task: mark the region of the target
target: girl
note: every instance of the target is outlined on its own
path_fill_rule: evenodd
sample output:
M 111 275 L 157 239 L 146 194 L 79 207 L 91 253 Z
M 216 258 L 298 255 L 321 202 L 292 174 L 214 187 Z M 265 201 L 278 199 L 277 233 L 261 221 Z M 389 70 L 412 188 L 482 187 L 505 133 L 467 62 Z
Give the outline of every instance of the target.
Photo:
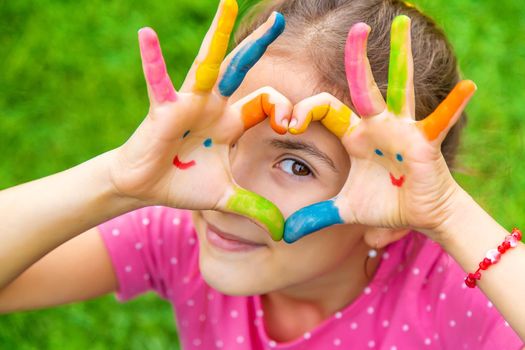
M 473 271 L 487 250 L 499 245 L 508 234 L 452 180 L 439 146 L 451 166 L 462 122 L 453 126 L 475 87 L 470 82 L 462 82 L 439 109 L 438 105 L 458 81 L 455 60 L 445 39 L 429 19 L 402 2 L 381 0 L 353 1 L 276 0 L 262 3 L 240 32 L 239 39 L 268 19 L 220 64 L 236 11 L 235 1 L 224 0 L 195 63 L 178 93 L 170 83 L 154 31 L 145 28 L 138 33 L 151 106 L 148 116 L 129 140 L 122 146 L 65 172 L 0 192 L 0 202 L 4 223 L 1 230 L 0 309 L 5 312 L 62 304 L 115 291 L 122 302 L 151 289 L 173 304 L 183 348 L 266 349 L 356 349 L 483 348 L 522 349 L 525 336 L 524 302 L 525 280 L 517 267 L 525 265 L 525 251 L 516 231 L 499 263 L 484 271 L 476 289 L 468 288 L 463 280 L 466 272 Z M 392 55 L 387 86 L 388 29 L 392 23 Z M 345 60 L 351 95 L 347 93 L 343 59 L 344 41 L 350 28 Z M 264 50 L 283 30 L 282 16 L 271 11 L 281 12 L 288 27 L 263 56 Z M 415 103 L 412 85 L 411 42 L 414 53 Z M 425 122 L 415 124 L 411 117 L 421 120 L 436 110 Z M 337 97 L 362 117 L 358 119 Z

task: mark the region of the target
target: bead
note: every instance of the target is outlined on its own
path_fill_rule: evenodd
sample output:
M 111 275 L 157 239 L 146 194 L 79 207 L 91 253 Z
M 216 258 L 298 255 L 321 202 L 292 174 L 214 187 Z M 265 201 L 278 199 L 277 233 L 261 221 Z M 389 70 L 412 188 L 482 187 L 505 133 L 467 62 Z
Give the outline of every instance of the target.
M 486 258 L 481 262 L 480 261 L 479 266 L 482 270 L 486 270 L 490 265 L 491 264 L 487 264 L 485 260 L 486 260 Z
M 490 259 L 493 264 L 497 263 L 500 260 L 501 254 L 497 249 L 490 249 L 486 254 L 486 258 Z
M 518 242 L 517 238 L 514 236 L 510 235 L 505 238 L 505 242 L 509 243 L 509 246 L 513 248 L 517 246 Z
M 375 258 L 377 255 L 377 250 L 373 249 L 370 249 L 368 252 L 368 256 L 371 258 Z
M 481 273 L 479 272 L 475 272 L 477 273 L 473 274 L 473 278 L 477 280 L 480 280 L 481 276 Z
M 503 245 L 499 245 L 501 246 L 498 246 L 497 250 L 502 254 L 505 253 L 506 250 L 504 246 Z
M 522 237 L 522 233 L 519 229 L 515 228 L 514 227 L 512 234 L 512 235 L 516 237 L 518 241 L 521 241 Z
M 465 279 L 465 284 L 470 288 L 474 288 L 476 285 L 476 280 L 472 279 L 470 276 Z

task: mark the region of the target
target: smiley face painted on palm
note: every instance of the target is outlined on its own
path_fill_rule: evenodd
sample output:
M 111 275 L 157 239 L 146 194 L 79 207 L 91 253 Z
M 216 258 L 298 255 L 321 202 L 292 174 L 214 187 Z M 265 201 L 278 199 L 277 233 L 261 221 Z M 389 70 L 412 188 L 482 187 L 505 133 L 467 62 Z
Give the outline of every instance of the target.
M 178 155 L 176 155 L 173 160 L 173 165 L 177 168 L 181 170 L 186 170 L 196 165 L 197 164 L 195 160 L 191 160 L 184 162 L 180 160 Z M 203 147 L 208 148 L 212 147 L 214 141 L 210 138 L 206 138 L 203 142 Z M 182 139 L 186 138 L 189 134 L 192 131 L 188 130 L 183 134 Z

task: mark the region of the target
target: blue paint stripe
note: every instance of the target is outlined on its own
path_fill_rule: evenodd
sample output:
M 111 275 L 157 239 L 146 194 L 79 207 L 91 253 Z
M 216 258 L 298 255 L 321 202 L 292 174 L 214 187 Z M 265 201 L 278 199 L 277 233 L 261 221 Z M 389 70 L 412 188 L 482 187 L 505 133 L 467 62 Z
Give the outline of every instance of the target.
M 285 27 L 285 20 L 283 14 L 277 13 L 274 23 L 270 29 L 260 38 L 255 41 L 250 42 L 240 49 L 240 50 L 232 59 L 226 70 L 226 71 L 219 84 L 219 91 L 223 96 L 228 97 L 234 93 L 241 84 L 249 70 L 256 64 L 266 51 L 268 47 L 275 39 L 281 35 Z
M 344 223 L 339 213 L 339 209 L 335 205 L 334 200 L 329 200 L 327 201 L 321 202 L 308 206 L 297 211 L 288 218 L 285 223 L 284 241 L 288 243 L 292 243 L 309 234 L 335 224 L 342 224 Z

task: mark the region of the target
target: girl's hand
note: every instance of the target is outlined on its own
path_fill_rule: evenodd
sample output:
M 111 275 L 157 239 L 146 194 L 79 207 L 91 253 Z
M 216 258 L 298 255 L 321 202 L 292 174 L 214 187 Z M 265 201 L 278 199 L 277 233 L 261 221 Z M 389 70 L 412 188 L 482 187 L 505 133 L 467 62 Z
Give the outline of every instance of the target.
M 229 98 L 237 89 L 247 73 L 263 55 L 267 48 L 284 30 L 284 17 L 276 12 L 259 28 L 241 43 L 229 56 L 224 59 L 238 9 L 236 0 L 223 0 L 197 57 L 180 91 L 176 92 L 168 75 L 157 36 L 151 28 L 144 28 L 139 31 L 140 49 L 150 102 L 150 107 L 148 115 L 130 139 L 117 150 L 111 169 L 111 178 L 117 192 L 121 195 L 139 200 L 147 205 L 158 204 L 187 209 L 213 209 L 236 213 L 249 217 L 264 226 L 276 241 L 282 238 L 284 220 L 278 208 L 266 199 L 240 188 L 232 178 L 229 157 L 231 145 L 249 128 L 270 116 L 272 126 L 278 133 L 285 133 L 292 107 L 289 101 L 271 88 L 263 88 L 235 103 L 229 103 Z
M 351 168 L 349 176 L 341 192 L 333 199 L 303 208 L 288 218 L 285 225 L 284 241 L 292 242 L 310 233 L 334 224 L 356 223 L 377 227 L 410 227 L 421 231 L 437 241 L 450 213 L 451 200 L 459 188 L 451 175 L 440 149 L 441 144 L 451 127 L 455 124 L 477 87 L 470 81 L 461 81 L 434 112 L 424 120 L 416 122 L 413 79 L 413 65 L 410 35 L 410 18 L 398 15 L 393 21 L 391 35 L 391 51 L 387 97 L 385 102 L 374 80 L 366 52 L 366 45 L 370 27 L 363 23 L 355 24 L 350 31 L 346 49 L 346 70 L 353 102 L 360 119 L 349 108 L 328 94 L 322 94 L 302 101 L 295 108 L 290 124 L 296 127 L 289 131 L 297 133 L 304 131 L 311 120 L 321 120 L 324 125 L 340 138 L 350 156 Z

